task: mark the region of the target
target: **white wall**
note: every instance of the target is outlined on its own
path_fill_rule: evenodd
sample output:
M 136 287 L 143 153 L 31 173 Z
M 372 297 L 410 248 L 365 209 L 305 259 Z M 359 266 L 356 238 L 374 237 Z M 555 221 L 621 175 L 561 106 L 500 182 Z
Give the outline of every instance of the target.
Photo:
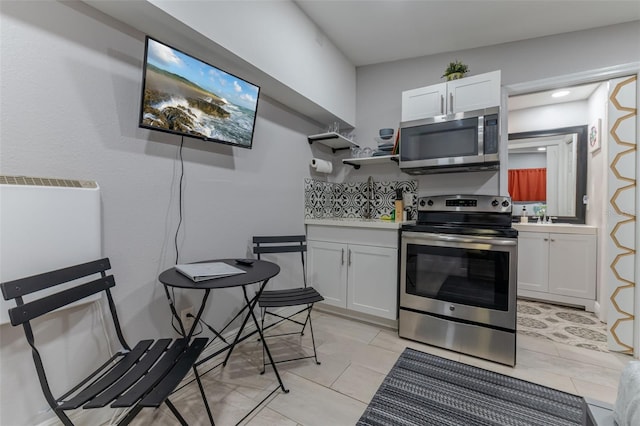
M 337 120 L 342 123 L 341 128 L 352 128 L 355 123 L 355 67 L 298 7 L 292 0 L 264 1 L 243 1 L 221 0 L 207 2 L 197 1 L 157 0 L 120 1 L 82 0 L 85 2 L 119 20 L 162 41 L 170 41 L 173 46 L 207 61 L 213 60 L 220 67 L 260 86 L 264 93 L 315 121 L 320 129 Z
M 529 153 L 515 154 L 511 153 L 509 156 L 509 163 L 508 165 L 509 169 L 519 169 L 538 168 L 542 168 L 546 167 L 546 153 Z
M 148 1 L 221 45 L 227 49 L 310 99 L 326 108 L 353 125 L 355 121 L 355 67 L 345 57 L 292 1 L 263 2 L 257 1 L 231 1 L 193 2 L 158 0 Z
M 587 101 L 577 101 L 518 110 L 509 112 L 508 121 L 508 132 L 512 133 L 529 132 L 527 131 L 550 129 L 574 126 L 584 125 L 588 124 L 588 106 Z
M 609 141 L 607 114 L 608 94 L 608 83 L 603 81 L 589 99 L 587 116 L 589 125 L 598 119 L 602 120 L 600 133 L 601 143 L 601 150 L 588 153 L 588 166 L 587 191 L 589 199 L 586 214 L 586 224 L 598 227 L 598 237 L 597 290 L 597 301 L 595 311 L 601 321 L 606 321 L 608 304 L 604 302 L 607 292 L 606 278 L 607 274 L 607 266 L 603 255 L 607 246 L 607 234 L 605 226 L 609 204 L 607 198 L 607 175 L 608 171 L 607 156 L 607 149 Z
M 400 120 L 401 91 L 443 82 L 440 77 L 445 67 L 451 60 L 458 59 L 468 64 L 472 75 L 501 69 L 502 86 L 539 80 L 627 63 L 637 62 L 640 49 L 640 21 L 624 24 L 468 50 L 440 54 L 362 67 L 357 68 L 356 130 L 358 143 L 365 146 L 375 146 L 374 138 L 381 127 L 397 127 Z M 453 175 L 436 175 L 424 176 L 419 179 L 419 190 L 421 194 L 442 193 L 485 193 L 498 190 L 498 174 L 482 172 Z M 344 172 L 347 177 L 378 173 L 378 169 L 362 167 L 358 173 L 348 170 Z M 390 166 L 380 170 L 386 177 L 395 173 L 406 176 Z M 597 51 L 597 60 L 593 59 Z
M 172 336 L 168 305 L 157 275 L 176 261 L 173 240 L 178 221 L 179 137 L 137 128 L 145 35 L 79 2 L 4 2 L 0 4 L 1 91 L 0 166 L 2 174 L 97 180 L 102 191 L 103 255 L 110 257 L 117 283 L 115 295 L 126 337 L 131 341 L 144 337 Z M 307 143 L 305 136 L 318 130 L 315 124 L 266 97 L 260 97 L 253 150 L 249 150 L 185 139 L 183 155 L 185 167 L 184 222 L 179 241 L 182 262 L 221 257 L 248 257 L 250 236 L 254 234 L 302 233 L 304 212 L 303 178 L 311 176 L 309 165 L 311 157 L 331 158 L 330 151 Z M 41 393 L 29 351 L 20 344 L 20 329 L 1 327 L 0 364 L 1 388 L 0 425 L 33 425 L 51 416 Z M 240 290 L 221 291 L 211 298 L 204 319 L 219 326 L 242 306 Z M 59 321 L 75 336 L 103 336 L 98 314 L 89 307 Z M 56 378 L 69 380 L 69 368 L 80 353 L 57 352 Z M 193 294 L 176 293 L 178 308 L 194 303 Z M 272 283 L 276 285 L 292 276 L 285 269 Z M 55 332 L 42 341 L 46 343 L 59 333 Z

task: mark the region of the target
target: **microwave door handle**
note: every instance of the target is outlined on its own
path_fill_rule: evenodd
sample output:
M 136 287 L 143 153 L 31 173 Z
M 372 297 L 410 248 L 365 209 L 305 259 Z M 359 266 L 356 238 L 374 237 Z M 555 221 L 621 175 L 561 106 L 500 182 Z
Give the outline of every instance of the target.
M 484 145 L 484 116 L 479 116 L 478 119 L 478 154 L 480 155 L 484 155 L 485 148 Z

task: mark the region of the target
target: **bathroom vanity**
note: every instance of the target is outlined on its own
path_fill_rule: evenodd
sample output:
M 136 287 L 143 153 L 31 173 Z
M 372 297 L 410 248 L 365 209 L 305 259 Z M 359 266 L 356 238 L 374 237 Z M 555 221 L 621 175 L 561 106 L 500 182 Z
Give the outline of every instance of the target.
M 519 223 L 513 226 L 519 231 L 518 242 L 517 295 L 521 297 L 547 301 L 583 307 L 588 311 L 593 311 L 596 298 L 597 228 L 592 226 L 555 223 L 551 224 Z

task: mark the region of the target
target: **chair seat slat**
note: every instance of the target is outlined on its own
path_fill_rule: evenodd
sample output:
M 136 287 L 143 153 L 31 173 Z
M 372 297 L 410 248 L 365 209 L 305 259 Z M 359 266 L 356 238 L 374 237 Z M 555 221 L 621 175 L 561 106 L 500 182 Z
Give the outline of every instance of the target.
M 179 360 L 174 365 L 170 372 L 164 377 L 162 381 L 155 386 L 152 392 L 147 395 L 139 404 L 144 407 L 159 407 L 169 395 L 185 377 L 206 346 L 208 338 L 196 338 L 188 349 L 183 352 Z
M 163 354 L 168 345 L 171 343 L 172 339 L 160 339 L 154 343 L 137 364 L 132 368 L 119 380 L 107 389 L 98 395 L 89 402 L 82 407 L 84 408 L 99 408 L 105 406 L 124 392 L 139 380 L 144 375 Z
M 142 379 L 114 401 L 111 405 L 112 408 L 123 407 L 129 407 L 133 405 L 148 394 L 165 376 L 185 350 L 188 342 L 184 339 L 177 339 L 164 354 L 164 355 Z
M 142 340 L 114 366 L 110 369 L 108 373 L 98 380 L 90 385 L 72 398 L 60 404 L 59 408 L 64 410 L 77 408 L 81 406 L 109 387 L 134 365 L 146 351 L 153 342 L 153 340 Z
M 323 301 L 324 299 L 313 287 L 308 287 L 304 288 L 285 290 L 266 291 L 259 297 L 258 303 L 260 307 L 276 307 L 293 306 L 303 304 L 308 304 Z

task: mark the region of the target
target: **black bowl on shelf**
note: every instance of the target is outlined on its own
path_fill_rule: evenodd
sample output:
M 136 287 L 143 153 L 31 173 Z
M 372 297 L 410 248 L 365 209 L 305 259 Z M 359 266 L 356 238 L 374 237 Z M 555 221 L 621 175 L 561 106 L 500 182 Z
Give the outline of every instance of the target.
M 390 139 L 393 135 L 394 133 L 394 129 L 392 128 L 384 128 L 379 130 L 379 134 L 380 138 L 386 140 Z

